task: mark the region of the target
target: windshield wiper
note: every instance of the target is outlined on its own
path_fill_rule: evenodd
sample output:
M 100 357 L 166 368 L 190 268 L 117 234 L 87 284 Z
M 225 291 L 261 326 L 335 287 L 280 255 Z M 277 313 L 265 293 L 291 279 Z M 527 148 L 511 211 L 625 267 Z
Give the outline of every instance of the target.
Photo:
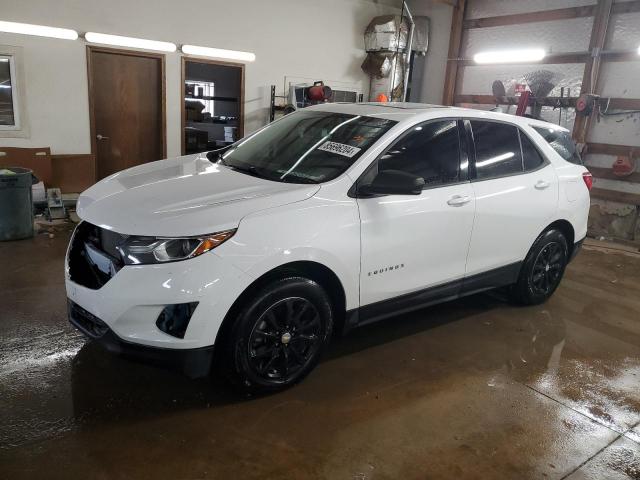
M 206 157 L 213 163 L 219 162 L 223 164 L 227 164 L 222 161 L 224 157 L 221 155 L 232 147 L 232 145 L 229 145 L 222 148 L 214 150 L 207 152 Z
M 291 174 L 290 172 L 290 174 L 284 177 L 280 177 L 282 182 L 287 183 L 310 184 L 317 184 L 318 182 L 309 178 L 297 175 Z
M 251 165 L 243 166 L 232 165 L 226 162 L 221 158 L 218 162 L 225 166 L 226 166 L 232 170 L 247 174 L 255 177 L 265 179 L 269 179 L 268 177 L 260 173 L 256 167 Z

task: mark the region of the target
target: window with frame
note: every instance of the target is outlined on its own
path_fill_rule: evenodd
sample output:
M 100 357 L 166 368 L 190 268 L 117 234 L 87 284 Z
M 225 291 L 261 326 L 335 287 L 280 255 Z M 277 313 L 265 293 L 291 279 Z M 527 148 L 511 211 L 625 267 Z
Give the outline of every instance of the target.
M 569 132 L 564 130 L 535 126 L 531 126 L 535 131 L 542 136 L 547 143 L 564 159 L 569 162 L 579 165 L 583 164 L 582 160 L 574 142 L 573 141 Z
M 526 171 L 532 171 L 538 169 L 545 163 L 545 159 L 534 144 L 524 132 L 520 131 L 519 132 L 522 150 L 524 169 Z
M 523 166 L 518 129 L 516 126 L 498 122 L 471 120 L 476 155 L 475 160 L 476 179 L 480 180 L 494 178 L 523 172 Z
M 0 54 L 0 130 L 15 130 L 20 129 L 20 122 L 18 104 L 15 61 L 13 55 L 8 55 Z
M 406 172 L 424 179 L 426 188 L 459 182 L 460 176 L 460 143 L 457 120 L 443 120 L 425 123 L 414 127 L 402 137 L 379 159 L 377 171 L 392 170 L 397 170 Z

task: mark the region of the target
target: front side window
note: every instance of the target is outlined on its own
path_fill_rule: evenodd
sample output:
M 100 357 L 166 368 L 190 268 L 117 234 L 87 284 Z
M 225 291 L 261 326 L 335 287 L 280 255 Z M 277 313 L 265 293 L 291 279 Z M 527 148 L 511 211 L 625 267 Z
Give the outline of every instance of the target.
M 478 180 L 498 177 L 520 173 L 523 171 L 521 151 L 517 127 L 504 123 L 471 120 L 471 124 L 475 146 L 476 158 L 475 162 L 476 176 Z
M 531 127 L 542 136 L 547 143 L 565 160 L 578 165 L 582 165 L 583 163 L 579 153 L 568 131 L 552 128 L 533 126 Z
M 457 120 L 445 120 L 443 121 L 433 121 L 415 127 L 398 141 L 379 159 L 377 171 L 392 170 L 398 170 L 406 172 L 424 179 L 426 188 L 459 182 L 460 148 Z
M 345 171 L 370 147 L 397 122 L 392 120 L 349 114 L 308 110 L 300 110 L 282 118 L 253 135 L 237 143 L 221 156 L 220 163 L 236 170 L 273 181 L 296 183 L 322 183 L 337 177 Z

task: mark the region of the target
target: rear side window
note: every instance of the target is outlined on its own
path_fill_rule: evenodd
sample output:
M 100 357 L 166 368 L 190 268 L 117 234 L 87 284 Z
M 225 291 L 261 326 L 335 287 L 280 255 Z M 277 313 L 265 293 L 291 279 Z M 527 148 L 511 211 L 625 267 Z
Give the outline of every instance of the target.
M 460 148 L 457 121 L 453 120 L 428 122 L 412 128 L 410 132 L 396 142 L 378 161 L 378 171 L 389 170 L 400 170 L 423 178 L 427 187 L 450 184 L 459 181 Z
M 545 161 L 543 156 L 538 150 L 533 143 L 527 136 L 527 135 L 520 131 L 520 137 L 522 149 L 524 168 L 525 171 L 531 171 L 536 169 L 543 165 Z
M 544 139 L 561 157 L 567 161 L 575 164 L 582 165 L 583 163 L 569 132 L 552 128 L 533 126 L 532 127 L 535 131 L 541 135 Z
M 485 179 L 520 173 L 523 171 L 520 143 L 517 127 L 503 123 L 471 120 L 471 124 L 475 146 L 476 156 L 475 166 L 477 179 Z

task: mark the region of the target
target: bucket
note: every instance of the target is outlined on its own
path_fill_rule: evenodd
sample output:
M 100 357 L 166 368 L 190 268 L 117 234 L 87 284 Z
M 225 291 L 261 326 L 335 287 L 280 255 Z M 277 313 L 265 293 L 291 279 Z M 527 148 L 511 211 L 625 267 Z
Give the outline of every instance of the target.
M 16 240 L 33 237 L 33 219 L 32 186 L 36 180 L 31 170 L 19 167 L 0 167 L 0 241 Z

